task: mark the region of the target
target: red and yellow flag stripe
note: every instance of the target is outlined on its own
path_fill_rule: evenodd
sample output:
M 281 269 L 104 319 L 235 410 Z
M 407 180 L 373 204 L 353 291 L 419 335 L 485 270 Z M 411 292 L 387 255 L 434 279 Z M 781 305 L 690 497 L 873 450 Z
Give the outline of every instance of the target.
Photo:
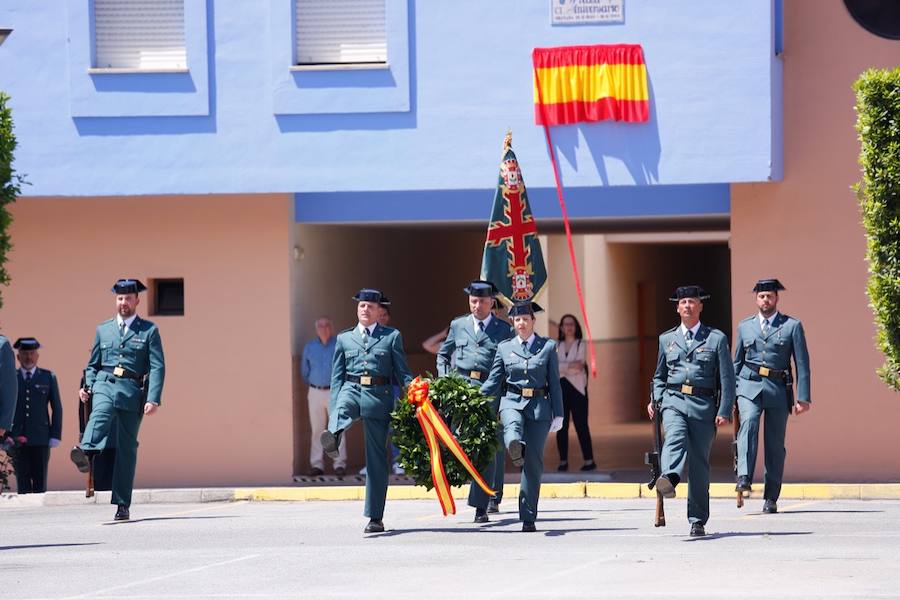
M 631 122 L 646 122 L 649 118 L 649 97 L 646 68 L 641 46 L 634 44 L 620 44 L 547 48 L 536 48 L 533 52 L 535 117 L 537 124 L 555 125 L 589 121 L 613 120 Z
M 473 480 L 490 496 L 496 493 L 486 483 L 465 453 L 443 419 L 428 398 L 428 381 L 417 377 L 409 386 L 407 393 L 409 402 L 417 406 L 416 416 L 424 433 L 430 456 L 432 478 L 438 499 L 444 515 L 455 514 L 456 510 L 451 488 L 445 472 L 440 450 L 441 441 L 460 462 L 472 476 Z

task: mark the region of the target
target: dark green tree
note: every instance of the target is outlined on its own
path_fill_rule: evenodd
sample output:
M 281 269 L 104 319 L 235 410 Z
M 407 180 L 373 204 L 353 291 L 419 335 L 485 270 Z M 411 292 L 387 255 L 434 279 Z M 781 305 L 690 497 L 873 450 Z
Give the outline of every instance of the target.
M 867 288 L 877 327 L 877 345 L 887 358 L 877 373 L 885 383 L 896 391 L 900 391 L 900 68 L 892 70 L 871 69 L 864 72 L 853 86 L 856 93 L 857 130 L 861 144 L 860 163 L 862 170 L 862 181 L 854 187 L 861 206 L 862 217 L 867 239 L 867 257 L 870 275 Z
M 4 93 L 0 92 L 0 284 L 8 286 L 10 279 L 6 267 L 8 254 L 12 247 L 9 230 L 12 220 L 9 206 L 21 192 L 20 186 L 25 183 L 22 177 L 16 173 L 13 167 L 14 152 L 17 143 L 13 130 L 12 114 L 8 104 L 9 96 Z M 2 292 L 0 292 L 0 308 L 3 304 Z

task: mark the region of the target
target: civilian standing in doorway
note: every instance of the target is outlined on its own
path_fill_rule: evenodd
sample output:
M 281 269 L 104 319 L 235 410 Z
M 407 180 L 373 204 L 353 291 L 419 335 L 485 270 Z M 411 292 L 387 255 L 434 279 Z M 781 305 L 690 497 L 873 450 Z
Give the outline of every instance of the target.
M 568 459 L 569 426 L 570 416 L 574 424 L 583 459 L 582 471 L 592 471 L 597 468 L 593 458 L 592 440 L 588 422 L 587 372 L 585 358 L 586 345 L 584 341 L 581 326 L 577 319 L 572 314 L 566 314 L 560 319 L 558 352 L 560 380 L 563 400 L 563 422 L 561 430 L 555 434 L 560 458 L 560 462 L 557 470 L 563 472 L 569 470 Z

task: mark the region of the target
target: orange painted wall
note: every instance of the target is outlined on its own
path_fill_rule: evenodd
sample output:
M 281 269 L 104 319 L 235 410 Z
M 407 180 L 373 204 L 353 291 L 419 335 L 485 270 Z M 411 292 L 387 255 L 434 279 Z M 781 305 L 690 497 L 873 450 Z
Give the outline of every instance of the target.
M 756 310 L 750 289 L 757 278 L 778 276 L 789 290 L 782 293 L 780 308 L 804 321 L 811 354 L 813 411 L 789 422 L 787 480 L 900 480 L 900 456 L 897 452 L 896 433 L 900 417 L 900 397 L 886 388 L 874 374 L 883 359 L 874 346 L 874 326 L 865 291 L 867 268 L 864 258 L 865 242 L 857 202 L 849 186 L 860 179 L 852 83 L 867 67 L 895 67 L 900 56 L 899 42 L 877 38 L 854 23 L 841 2 L 794 0 L 785 2 L 784 107 L 785 179 L 780 183 L 732 185 L 732 273 L 733 311 L 735 323 Z
M 159 325 L 168 366 L 161 410 L 141 425 L 136 487 L 283 484 L 291 481 L 292 443 L 290 291 L 290 197 L 286 195 L 225 196 L 89 198 L 24 198 L 13 206 L 12 240 L 15 245 L 9 262 L 12 285 L 3 291 L 5 301 L 0 318 L 3 333 L 12 339 L 32 334 L 42 342 L 40 365 L 58 373 L 64 405 L 63 445 L 52 453 L 49 475 L 49 489 L 81 488 L 84 480 L 68 460 L 68 449 L 76 442 L 78 425 L 75 394 L 98 323 L 114 316 L 114 298 L 109 289 L 117 277 L 157 278 L 184 277 L 186 314 L 182 317 L 148 317 Z M 147 317 L 147 300 L 143 294 L 138 314 Z

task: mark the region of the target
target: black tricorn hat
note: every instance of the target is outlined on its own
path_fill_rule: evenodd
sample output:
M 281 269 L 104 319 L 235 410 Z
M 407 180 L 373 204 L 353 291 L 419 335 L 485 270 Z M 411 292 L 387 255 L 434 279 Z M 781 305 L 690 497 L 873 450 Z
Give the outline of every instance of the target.
M 773 278 L 771 279 L 761 279 L 757 281 L 752 291 L 756 293 L 770 291 L 778 292 L 786 289 L 778 279 Z
M 536 313 L 542 312 L 543 308 L 535 302 L 526 301 L 524 302 L 516 302 L 510 307 L 507 314 L 511 317 L 519 315 L 524 315 L 528 314 L 533 316 Z
M 16 340 L 13 346 L 15 349 L 28 350 L 35 350 L 40 349 L 41 345 L 37 339 L 33 337 L 21 337 Z
M 496 286 L 492 282 L 485 280 L 473 280 L 463 291 L 470 296 L 481 297 L 492 297 L 496 296 L 497 292 Z
M 677 302 L 684 298 L 697 298 L 702 301 L 710 298 L 710 296 L 701 286 L 693 285 L 686 286 L 681 286 L 676 288 L 673 296 L 669 298 L 670 301 Z
M 120 279 L 113 285 L 112 292 L 116 294 L 129 294 L 133 293 L 137 294 L 146 290 L 146 286 L 140 281 L 136 279 Z
M 369 288 L 362 288 L 352 299 L 358 302 L 371 302 L 379 304 L 383 306 L 389 306 L 391 302 L 380 290 Z

